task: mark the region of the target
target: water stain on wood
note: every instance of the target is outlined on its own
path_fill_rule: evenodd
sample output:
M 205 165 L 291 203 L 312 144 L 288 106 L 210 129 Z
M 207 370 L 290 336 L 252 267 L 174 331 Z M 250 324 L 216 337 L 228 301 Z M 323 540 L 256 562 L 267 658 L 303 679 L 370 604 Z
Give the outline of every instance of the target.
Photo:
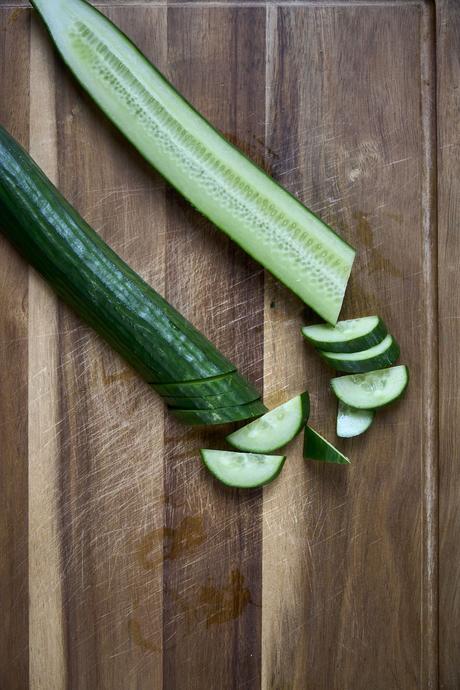
M 383 272 L 393 277 L 403 278 L 403 273 L 389 258 L 384 256 L 381 251 L 373 247 L 374 237 L 371 225 L 370 224 L 368 215 L 362 211 L 355 211 L 352 217 L 356 221 L 355 228 L 356 234 L 358 238 L 357 246 L 363 247 L 370 250 L 369 257 L 369 275 L 376 271 Z
M 188 589 L 186 595 L 173 591 L 172 596 L 178 608 L 184 616 L 184 620 L 188 627 L 197 625 L 199 623 L 205 623 L 207 628 L 211 626 L 223 624 L 240 617 L 249 604 L 257 605 L 252 598 L 250 590 L 245 584 L 245 577 L 236 567 L 228 575 L 228 582 L 222 586 L 218 586 L 209 579 L 205 585 L 196 585 Z
M 185 516 L 177 528 L 162 527 L 154 530 L 143 537 L 138 548 L 137 553 L 138 562 L 146 570 L 150 570 L 160 564 L 163 560 L 174 560 L 184 555 L 189 554 L 199 548 L 204 542 L 206 538 L 202 516 Z
M 229 578 L 229 583 L 222 588 L 219 588 L 209 583 L 201 588 L 198 599 L 199 607 L 204 606 L 207 611 L 206 620 L 207 628 L 212 625 L 221 624 L 237 618 L 241 615 L 248 604 L 253 603 L 250 591 L 244 584 L 246 578 L 236 569 L 231 571 Z
M 128 621 L 128 631 L 131 641 L 143 650 L 147 652 L 159 652 L 162 650 L 149 639 L 143 636 L 141 625 L 139 620 L 135 618 L 129 618 Z

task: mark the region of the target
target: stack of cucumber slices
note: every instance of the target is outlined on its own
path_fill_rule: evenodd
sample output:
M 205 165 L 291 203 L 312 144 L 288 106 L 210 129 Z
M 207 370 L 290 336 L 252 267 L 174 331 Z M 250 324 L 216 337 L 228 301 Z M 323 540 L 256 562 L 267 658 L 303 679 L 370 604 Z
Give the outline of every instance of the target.
M 332 379 L 331 386 L 339 401 L 337 419 L 337 436 L 348 438 L 364 433 L 372 424 L 376 410 L 391 403 L 401 397 L 408 383 L 409 377 L 408 367 L 404 365 L 393 366 L 400 354 L 399 347 L 381 319 L 377 316 L 368 316 L 356 319 L 340 321 L 334 326 L 323 324 L 309 326 L 302 328 L 302 333 L 307 340 L 314 345 L 321 356 L 337 371 L 348 372 L 348 375 Z
M 305 428 L 304 447 L 304 458 L 348 465 L 349 460 L 318 433 L 306 425 L 309 417 L 310 405 L 308 392 L 304 392 L 285 403 L 271 410 L 258 419 L 237 430 L 226 437 L 227 442 L 237 451 L 202 449 L 201 456 L 205 467 L 222 483 L 235 488 L 256 488 L 272 482 L 280 473 L 286 459 L 286 455 L 270 455 L 275 451 L 285 446 Z

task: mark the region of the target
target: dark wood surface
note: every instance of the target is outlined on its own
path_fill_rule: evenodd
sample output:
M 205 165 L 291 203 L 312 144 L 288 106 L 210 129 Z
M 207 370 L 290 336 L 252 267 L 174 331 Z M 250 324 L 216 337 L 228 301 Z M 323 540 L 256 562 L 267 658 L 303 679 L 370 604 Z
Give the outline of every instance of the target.
M 266 490 L 246 493 L 224 489 L 206 475 L 197 458 L 200 446 L 219 447 L 221 433 L 183 428 L 164 413 L 161 402 L 95 334 L 66 309 L 0 237 L 0 689 L 142 690 L 147 689 L 380 690 L 460 687 L 460 546 L 459 473 L 457 462 L 458 233 L 457 214 L 460 9 L 454 0 L 440 2 L 156 3 L 104 2 L 104 9 L 210 120 L 359 249 L 343 312 L 344 317 L 379 312 L 398 339 L 412 378 L 406 399 L 382 413 L 364 437 L 337 443 L 353 460 L 349 468 L 304 463 L 300 438 L 291 445 L 283 475 Z M 75 84 L 55 55 L 43 30 L 24 2 L 0 2 L 0 120 L 29 150 L 51 178 L 112 247 L 212 339 L 264 393 L 265 403 L 274 406 L 308 387 L 312 401 L 312 423 L 334 441 L 335 402 L 327 387 L 331 372 L 302 341 L 298 331 L 306 316 L 302 305 L 174 193 L 117 134 Z

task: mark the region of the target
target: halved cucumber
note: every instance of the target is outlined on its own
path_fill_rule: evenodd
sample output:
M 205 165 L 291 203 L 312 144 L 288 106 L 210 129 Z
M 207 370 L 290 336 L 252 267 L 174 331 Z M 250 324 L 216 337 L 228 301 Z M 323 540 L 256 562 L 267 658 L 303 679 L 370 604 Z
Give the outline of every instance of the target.
M 285 461 L 286 456 L 267 455 L 229 451 L 202 449 L 200 452 L 202 460 L 207 469 L 220 481 L 228 486 L 236 488 L 256 488 L 267 484 L 275 479 L 281 471 Z
M 343 353 L 327 352 L 318 350 L 319 354 L 335 369 L 339 371 L 351 373 L 363 373 L 391 366 L 398 359 L 400 352 L 399 346 L 392 336 L 388 334 L 380 343 L 360 352 L 348 353 Z
M 320 350 L 324 350 L 330 352 L 355 352 L 369 348 L 381 342 L 387 334 L 387 328 L 381 319 L 377 316 L 369 316 L 356 319 L 339 321 L 334 327 L 328 324 L 321 324 L 303 327 L 301 331 L 305 338 Z
M 192 410 L 211 410 L 225 408 L 238 405 L 238 403 L 228 399 L 225 395 L 216 395 L 214 396 L 188 397 L 180 397 L 176 398 L 167 396 L 163 397 L 163 401 L 167 404 L 169 408 L 175 409 Z M 241 401 L 241 404 L 246 404 L 246 401 Z M 247 401 L 251 403 L 256 401 Z
M 261 401 L 255 401 L 246 404 L 216 409 L 184 409 L 168 408 L 174 416 L 182 422 L 189 425 L 222 424 L 258 417 L 267 412 L 267 409 Z
M 375 414 L 374 410 L 364 410 L 351 407 L 345 404 L 339 400 L 338 404 L 337 423 L 337 436 L 344 438 L 349 438 L 357 436 L 365 432 L 372 424 Z
M 41 15 L 62 57 L 83 87 L 124 135 L 159 172 L 201 212 L 329 322 L 337 321 L 356 251 L 323 222 L 227 141 L 188 103 L 117 27 L 98 11 L 82 0 L 33 0 L 33 5 Z
M 337 449 L 329 442 L 317 432 L 307 425 L 305 429 L 303 454 L 305 459 L 309 459 L 340 464 L 350 464 L 350 460 Z
M 260 418 L 225 437 L 229 444 L 240 450 L 261 453 L 271 452 L 285 445 L 299 433 L 307 421 L 310 408 L 308 391 L 292 399 L 268 412 Z
M 249 402 L 260 398 L 260 392 L 245 379 L 242 375 L 235 371 L 227 374 L 210 378 L 204 378 L 200 380 L 163 384 L 153 384 L 153 386 L 160 395 L 175 398 L 195 398 L 207 396 L 225 396 L 228 406 Z
M 338 399 L 346 404 L 358 409 L 375 409 L 387 405 L 402 396 L 408 384 L 409 378 L 408 366 L 400 365 L 393 367 L 361 374 L 354 374 L 332 379 L 331 386 Z

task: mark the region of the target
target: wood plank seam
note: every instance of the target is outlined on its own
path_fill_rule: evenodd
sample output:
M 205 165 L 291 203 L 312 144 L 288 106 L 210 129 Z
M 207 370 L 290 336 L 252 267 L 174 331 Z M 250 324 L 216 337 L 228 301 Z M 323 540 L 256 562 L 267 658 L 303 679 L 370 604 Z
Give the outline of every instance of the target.
M 424 131 L 423 146 L 422 209 L 423 254 L 426 300 L 426 322 L 427 336 L 430 346 L 425 354 L 424 394 L 426 421 L 424 433 L 425 461 L 423 471 L 423 493 L 424 521 L 422 542 L 425 552 L 422 556 L 423 567 L 422 628 L 425 632 L 422 638 L 422 652 L 421 656 L 422 670 L 421 676 L 429 690 L 435 690 L 439 684 L 438 577 L 439 547 L 438 543 L 439 529 L 439 491 L 438 472 L 439 450 L 439 353 L 438 348 L 439 336 L 437 254 L 437 152 L 436 117 L 436 19 L 434 1 L 428 0 L 422 3 L 421 14 L 421 61 L 420 78 L 422 127 Z

